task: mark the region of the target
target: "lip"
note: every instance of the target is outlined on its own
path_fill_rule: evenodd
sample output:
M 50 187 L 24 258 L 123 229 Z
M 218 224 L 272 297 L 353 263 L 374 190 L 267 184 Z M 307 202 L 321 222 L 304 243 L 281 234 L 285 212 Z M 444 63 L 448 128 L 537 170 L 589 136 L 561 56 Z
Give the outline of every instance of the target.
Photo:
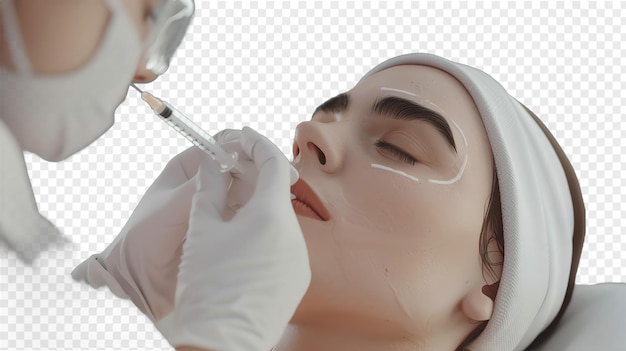
M 328 221 L 330 216 L 328 211 L 317 195 L 306 182 L 301 177 L 291 188 L 291 193 L 296 197 L 291 201 L 294 207 L 294 211 L 298 214 L 310 217 L 317 220 Z

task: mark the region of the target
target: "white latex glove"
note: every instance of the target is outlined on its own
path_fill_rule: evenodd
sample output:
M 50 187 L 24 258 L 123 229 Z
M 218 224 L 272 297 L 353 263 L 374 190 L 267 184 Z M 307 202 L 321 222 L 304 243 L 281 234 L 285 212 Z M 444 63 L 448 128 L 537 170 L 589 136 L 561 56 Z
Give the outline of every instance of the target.
M 122 298 L 130 298 L 136 306 L 154 322 L 159 320 L 171 312 L 174 305 L 174 297 L 183 241 L 188 228 L 189 216 L 193 196 L 196 190 L 196 183 L 195 179 L 200 161 L 208 156 L 198 148 L 191 147 L 171 160 L 143 197 L 119 235 L 102 253 L 93 255 L 75 268 L 72 273 L 74 280 L 83 281 L 96 288 L 106 285 L 116 295 Z M 225 130 L 215 135 L 216 140 L 227 152 L 237 152 L 239 156 L 239 163 L 246 173 L 234 175 L 232 181 L 233 190 L 229 192 L 227 212 L 232 216 L 234 209 L 246 202 L 252 194 L 257 175 L 256 167 L 243 151 L 240 144 L 241 130 Z M 219 179 L 230 179 L 230 173 L 219 173 Z M 293 183 L 297 180 L 297 173 L 294 169 Z
M 249 201 L 228 221 L 223 219 L 227 193 L 226 184 L 220 182 L 219 166 L 206 157 L 200 165 L 187 235 L 183 250 L 176 291 L 176 302 L 174 312 L 156 325 L 174 347 L 191 346 L 218 351 L 267 351 L 277 343 L 308 287 L 311 277 L 306 245 L 290 200 L 290 164 L 280 150 L 266 138 L 249 128 L 243 128 L 241 144 L 245 154 L 253 160 L 259 171 L 255 190 Z

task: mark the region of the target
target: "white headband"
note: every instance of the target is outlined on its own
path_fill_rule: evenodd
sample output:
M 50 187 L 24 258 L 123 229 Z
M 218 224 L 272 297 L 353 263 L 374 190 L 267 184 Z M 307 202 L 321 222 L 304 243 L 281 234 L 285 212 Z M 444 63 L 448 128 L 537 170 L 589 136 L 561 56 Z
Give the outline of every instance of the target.
M 467 349 L 484 351 L 523 350 L 551 323 L 563 305 L 569 278 L 573 252 L 572 241 L 574 226 L 574 213 L 570 191 L 563 167 L 552 145 L 537 123 L 520 103 L 508 94 L 502 86 L 487 74 L 477 69 L 430 54 L 409 54 L 389 59 L 375 67 L 362 78 L 390 67 L 400 65 L 423 65 L 437 68 L 450 74 L 463 84 L 472 97 L 482 117 L 492 149 L 499 181 L 504 233 L 505 250 L 503 270 L 493 314 L 485 329 Z

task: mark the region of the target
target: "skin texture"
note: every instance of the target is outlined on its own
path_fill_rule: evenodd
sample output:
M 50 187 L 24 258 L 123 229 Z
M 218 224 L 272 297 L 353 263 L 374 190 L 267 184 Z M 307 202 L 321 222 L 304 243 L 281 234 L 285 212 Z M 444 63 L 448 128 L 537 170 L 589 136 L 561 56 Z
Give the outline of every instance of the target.
M 480 117 L 472 100 L 459 82 L 446 73 L 430 67 L 418 66 L 397 66 L 378 73 L 361 82 L 349 92 L 351 100 L 347 110 L 338 114 L 319 111 L 310 122 L 302 123 L 297 129 L 294 151 L 299 156 L 294 164 L 301 176 L 316 192 L 331 214 L 330 221 L 320 221 L 298 215 L 308 246 L 313 275 L 311 286 L 276 350 L 442 350 L 453 350 L 475 326 L 476 322 L 490 318 L 494 303 L 481 292 L 482 287 L 494 281 L 485 280 L 478 250 L 478 243 L 486 202 L 491 189 L 492 155 Z M 50 1 L 20 0 L 16 5 L 28 54 L 36 73 L 55 74 L 73 71 L 89 61 L 97 49 L 111 13 L 103 1 L 63 0 Z M 369 106 L 379 97 L 396 96 L 419 102 L 460 126 L 451 128 L 459 153 L 454 153 L 434 128 L 426 123 L 374 118 Z M 123 0 L 142 37 L 146 37 L 150 27 L 149 11 L 153 1 Z M 421 179 L 450 179 L 457 174 L 466 154 L 468 161 L 460 180 L 448 185 L 415 182 L 399 174 L 371 167 L 372 163 L 383 165 Z M 407 164 L 390 151 L 375 147 L 376 139 L 383 139 L 406 151 L 420 161 L 415 165 Z M 13 68 L 4 40 L 0 35 L 0 66 Z M 142 69 L 140 61 L 134 78 L 135 82 L 149 82 L 157 77 Z M 460 130 L 468 140 L 467 146 L 463 143 Z M 396 90 L 381 90 L 384 86 Z
M 28 54 L 34 71 L 41 74 L 59 74 L 74 71 L 90 61 L 98 48 L 104 32 L 107 27 L 110 14 L 109 8 L 104 0 L 96 1 L 70 0 L 41 1 L 37 0 L 20 0 L 15 2 L 16 9 L 26 50 Z M 150 10 L 157 0 L 122 0 L 142 39 L 147 37 L 151 25 Z M 0 30 L 0 65 L 10 69 L 14 68 L 2 30 Z M 151 72 L 143 68 L 143 62 L 139 62 L 133 81 L 140 83 L 153 81 L 157 77 Z
M 454 350 L 479 321 L 490 319 L 494 302 L 482 293 L 482 286 L 494 283 L 483 271 L 479 253 L 479 238 L 492 183 L 493 157 L 481 118 L 470 96 L 458 81 L 448 74 L 432 67 L 410 65 L 393 67 L 377 73 L 362 81 L 349 92 L 350 101 L 346 111 L 317 111 L 312 120 L 298 125 L 294 146 L 294 165 L 304 179 L 319 196 L 330 212 L 331 219 L 325 222 L 298 215 L 308 247 L 313 275 L 310 287 L 276 350 Z M 379 117 L 370 110 L 374 100 L 394 96 L 415 101 L 441 114 L 450 124 L 457 148 L 455 153 L 436 128 L 423 121 L 401 121 Z M 372 167 L 372 163 L 383 165 L 420 179 L 450 179 L 457 174 L 467 154 L 467 164 L 459 180 L 445 185 L 414 181 L 400 174 Z M 374 145 L 379 138 L 393 144 L 418 160 L 415 166 L 405 162 L 392 152 Z M 464 145 L 461 131 L 468 141 Z

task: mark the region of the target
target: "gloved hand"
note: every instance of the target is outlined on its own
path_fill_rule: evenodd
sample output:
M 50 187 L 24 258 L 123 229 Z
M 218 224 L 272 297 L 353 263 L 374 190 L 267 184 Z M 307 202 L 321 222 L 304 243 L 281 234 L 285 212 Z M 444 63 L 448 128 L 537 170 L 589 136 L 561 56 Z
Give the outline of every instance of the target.
M 72 273 L 74 280 L 84 281 L 96 288 L 106 284 L 114 294 L 122 298 L 130 298 L 136 306 L 154 322 L 159 320 L 171 312 L 174 305 L 174 295 L 183 242 L 188 227 L 192 198 L 196 190 L 196 176 L 200 161 L 208 156 L 198 148 L 192 147 L 172 159 L 143 197 L 125 226 L 116 238 L 102 253 L 94 255 L 76 267 Z M 236 208 L 247 201 L 253 192 L 257 174 L 256 167 L 243 151 L 240 144 L 241 130 L 224 130 L 215 136 L 216 141 L 228 152 L 237 152 L 239 156 L 239 164 L 246 172 L 232 175 L 232 189 L 229 193 L 227 202 L 226 215 L 231 217 Z M 226 181 L 231 178 L 231 173 L 221 173 L 217 176 Z M 293 182 L 297 181 L 297 173 L 294 169 Z
M 243 128 L 241 143 L 244 153 L 253 160 L 259 172 L 254 193 L 248 202 L 228 222 L 222 218 L 226 207 L 227 187 L 220 177 L 217 164 L 207 158 L 202 161 L 197 179 L 197 190 L 194 196 L 189 225 L 178 276 L 175 308 L 171 314 L 156 325 L 174 347 L 192 346 L 219 351 L 267 351 L 277 343 L 309 285 L 311 275 L 305 242 L 290 200 L 290 164 L 280 150 L 267 139 L 249 128 Z

